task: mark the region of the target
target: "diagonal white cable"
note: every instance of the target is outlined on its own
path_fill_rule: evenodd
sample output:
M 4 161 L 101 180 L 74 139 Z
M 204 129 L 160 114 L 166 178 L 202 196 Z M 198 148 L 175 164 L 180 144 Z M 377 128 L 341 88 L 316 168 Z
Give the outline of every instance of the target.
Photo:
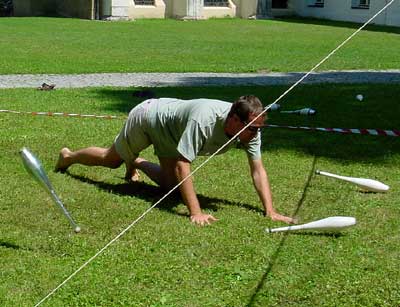
M 231 143 L 235 139 L 261 116 L 273 105 L 279 101 L 306 78 L 314 71 L 334 54 L 338 50 L 357 34 L 373 20 L 394 2 L 396 0 L 392 0 L 388 3 L 372 17 L 337 47 L 307 73 L 302 77 L 280 96 L 271 104 L 266 107 L 263 112 L 256 117 L 238 132 L 227 142 L 219 148 L 216 152 L 211 155 L 188 175 L 177 184 L 167 193 L 128 226 L 113 239 L 102 248 L 99 251 L 83 264 L 74 272 L 33 307 L 37 307 L 45 301 L 90 263 L 107 249 L 111 245 L 121 237 L 140 220 L 144 218 L 147 214 L 167 197 L 183 183 L 192 176 L 215 156 Z

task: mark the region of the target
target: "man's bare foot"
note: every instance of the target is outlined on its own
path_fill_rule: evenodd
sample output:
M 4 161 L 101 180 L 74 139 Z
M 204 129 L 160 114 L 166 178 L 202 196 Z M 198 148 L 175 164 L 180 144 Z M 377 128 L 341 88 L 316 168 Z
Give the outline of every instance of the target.
M 139 182 L 140 180 L 140 175 L 137 169 L 133 169 L 132 171 L 126 172 L 125 179 L 128 182 Z
M 270 216 L 273 221 L 279 221 L 284 222 L 288 224 L 297 224 L 298 222 L 299 221 L 295 218 L 288 217 L 280 214 L 278 213 L 272 213 Z
M 71 152 L 68 148 L 64 147 L 66 148 L 62 148 L 59 154 L 59 157 L 57 163 L 55 167 L 55 172 L 60 172 L 62 173 L 66 171 L 70 165 L 68 162 L 68 159 Z

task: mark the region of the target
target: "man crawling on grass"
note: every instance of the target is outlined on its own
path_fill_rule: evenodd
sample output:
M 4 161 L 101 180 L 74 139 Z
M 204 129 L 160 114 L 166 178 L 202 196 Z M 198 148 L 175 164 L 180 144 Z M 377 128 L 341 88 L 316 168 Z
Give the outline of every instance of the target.
M 117 168 L 124 162 L 126 166 L 126 181 L 137 181 L 139 177 L 138 169 L 142 171 L 151 179 L 164 189 L 169 190 L 191 173 L 191 164 L 197 156 L 211 155 L 227 142 L 263 111 L 263 105 L 257 97 L 250 95 L 241 97 L 233 104 L 224 101 L 208 99 L 183 100 L 171 98 L 149 99 L 141 103 L 131 110 L 127 120 L 110 148 L 90 147 L 75 151 L 65 148 L 61 149 L 58 161 L 55 170 L 63 172 L 72 165 L 77 163 L 89 166 L 102 166 L 110 168 Z M 281 221 L 287 223 L 294 223 L 293 219 L 276 212 L 273 205 L 268 177 L 261 158 L 261 136 L 260 127 L 264 125 L 265 115 L 256 119 L 253 124 L 239 134 L 238 139 L 246 151 L 252 179 L 265 211 L 265 215 L 276 221 Z M 188 178 L 179 187 L 182 198 L 190 213 L 190 220 L 197 225 L 204 225 L 209 224 L 217 220 L 214 216 L 202 212 L 200 204 L 195 191 L 192 179 Z M 159 165 L 139 157 L 140 152 L 150 146 L 154 145 L 154 150 L 159 160 Z M 219 153 L 226 152 L 235 143 L 232 142 Z

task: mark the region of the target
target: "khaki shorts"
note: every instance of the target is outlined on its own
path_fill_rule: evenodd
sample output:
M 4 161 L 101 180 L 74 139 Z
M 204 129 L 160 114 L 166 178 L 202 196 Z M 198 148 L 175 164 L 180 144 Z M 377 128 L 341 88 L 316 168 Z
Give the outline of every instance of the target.
M 128 164 L 132 162 L 138 157 L 140 152 L 145 149 L 151 145 L 151 141 L 146 133 L 146 129 L 148 125 L 148 120 L 147 116 L 148 110 L 151 104 L 151 98 L 141 103 L 131 110 L 127 119 L 122 129 L 115 139 L 114 144 L 117 152 L 124 161 Z

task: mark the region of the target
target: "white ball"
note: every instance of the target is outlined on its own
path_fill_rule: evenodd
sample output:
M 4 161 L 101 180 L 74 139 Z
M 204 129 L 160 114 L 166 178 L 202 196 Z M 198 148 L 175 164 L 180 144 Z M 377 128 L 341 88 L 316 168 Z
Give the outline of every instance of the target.
M 77 234 L 78 233 L 81 231 L 81 228 L 78 226 L 76 226 L 74 230 Z
M 356 98 L 357 100 L 362 101 L 363 99 L 363 95 L 359 94 L 356 96 Z

